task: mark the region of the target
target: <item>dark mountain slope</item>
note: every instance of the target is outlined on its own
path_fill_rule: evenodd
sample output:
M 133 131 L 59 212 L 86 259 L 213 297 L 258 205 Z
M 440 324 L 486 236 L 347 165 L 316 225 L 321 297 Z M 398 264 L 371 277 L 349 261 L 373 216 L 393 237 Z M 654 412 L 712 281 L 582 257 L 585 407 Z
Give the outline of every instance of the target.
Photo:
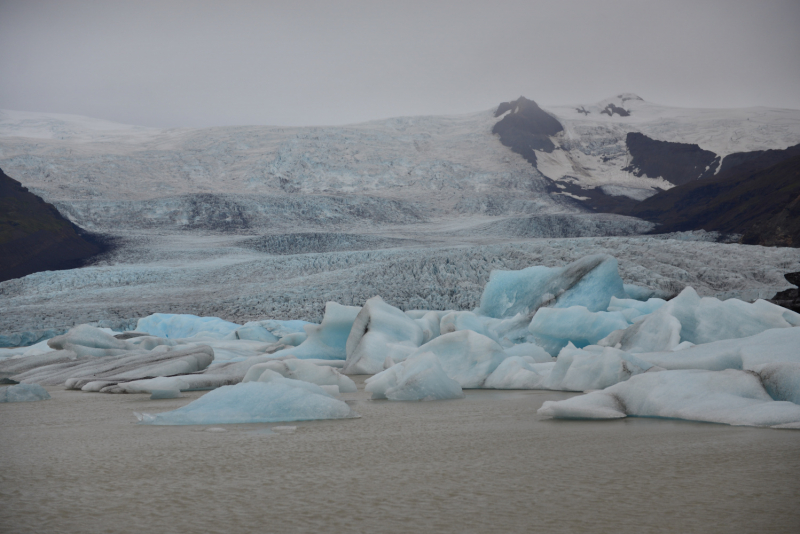
M 108 249 L 109 245 L 99 237 L 86 233 L 66 219 L 52 205 L 45 202 L 0 170 L 0 282 L 14 278 L 18 278 L 38 271 L 65 269 L 79 267 L 88 259 Z
M 496 118 L 508 112 L 493 128 L 492 133 L 499 135 L 501 143 L 522 156 L 530 163 L 536 167 L 536 156 L 534 150 L 552 152 L 556 147 L 549 138 L 564 129 L 558 120 L 541 109 L 535 102 L 521 97 L 515 101 L 501 103 L 494 114 Z
M 628 132 L 625 143 L 632 158 L 629 166 L 623 169 L 637 176 L 661 177 L 673 184 L 679 185 L 714 175 L 719 163 L 719 157 L 711 151 L 701 149 L 697 144 L 678 143 L 655 140 L 638 132 Z
M 741 158 L 739 165 L 729 167 L 718 175 L 687 183 L 657 194 L 637 204 L 628 214 L 661 224 L 656 231 L 660 233 L 701 229 L 726 233 L 744 234 L 743 242 L 751 244 L 792 246 L 800 246 L 800 145 L 783 150 L 770 150 L 751 157 Z

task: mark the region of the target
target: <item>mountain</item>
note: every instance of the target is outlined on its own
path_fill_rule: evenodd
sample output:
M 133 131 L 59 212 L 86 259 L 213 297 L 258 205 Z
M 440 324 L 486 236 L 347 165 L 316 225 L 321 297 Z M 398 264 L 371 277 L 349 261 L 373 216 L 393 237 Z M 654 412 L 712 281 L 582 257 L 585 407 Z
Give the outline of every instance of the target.
M 718 174 L 680 185 L 644 200 L 627 213 L 659 224 L 658 232 L 682 231 L 699 229 L 735 234 L 743 234 L 743 243 L 771 246 L 800 246 L 800 144 L 784 150 L 770 150 L 736 155 L 733 162 Z
M 87 234 L 67 220 L 52 206 L 30 192 L 19 183 L 0 170 L 0 282 L 41 271 L 73 268 L 81 266 L 86 260 L 108 249 L 107 245 L 93 236 Z

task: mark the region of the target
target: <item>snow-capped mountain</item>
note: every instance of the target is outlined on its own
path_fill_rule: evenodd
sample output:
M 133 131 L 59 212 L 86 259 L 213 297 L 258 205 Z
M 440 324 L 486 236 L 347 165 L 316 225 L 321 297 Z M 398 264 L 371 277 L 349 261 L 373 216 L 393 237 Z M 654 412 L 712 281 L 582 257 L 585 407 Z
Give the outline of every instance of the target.
M 313 228 L 359 224 L 404 224 L 483 215 L 491 217 L 569 215 L 604 210 L 604 203 L 630 202 L 717 171 L 731 153 L 781 148 L 800 143 L 800 111 L 760 108 L 731 110 L 685 109 L 653 105 L 632 94 L 624 94 L 589 105 L 543 107 L 523 98 L 492 110 L 467 115 L 398 118 L 345 126 L 296 128 L 253 126 L 195 129 L 161 129 L 132 126 L 78 116 L 0 111 L 0 168 L 81 225 L 102 232 L 125 226 L 172 229 L 200 228 L 230 231 L 245 228 L 272 229 L 306 224 Z M 528 147 L 514 147 L 500 131 L 507 122 L 515 122 L 517 138 Z M 528 108 L 538 110 L 539 115 L 525 123 Z M 530 128 L 546 127 L 531 138 Z

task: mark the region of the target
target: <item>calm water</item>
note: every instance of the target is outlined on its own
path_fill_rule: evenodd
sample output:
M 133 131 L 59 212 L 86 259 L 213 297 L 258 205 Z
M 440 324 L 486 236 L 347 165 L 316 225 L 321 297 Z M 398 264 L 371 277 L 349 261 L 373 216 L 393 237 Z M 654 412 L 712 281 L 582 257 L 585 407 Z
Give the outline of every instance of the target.
M 800 532 L 800 432 L 745 428 L 664 420 L 632 419 L 609 422 L 563 422 L 542 420 L 534 414 L 543 401 L 569 397 L 562 393 L 471 391 L 465 400 L 422 403 L 369 402 L 361 392 L 347 396 L 362 419 L 267 425 L 228 425 L 225 432 L 208 432 L 206 427 L 137 426 L 132 411 L 160 412 L 180 406 L 201 395 L 195 392 L 177 400 L 150 401 L 146 395 L 87 394 L 50 388 L 53 401 L 0 405 L 0 532 L 227 532 L 704 532 Z M 271 432 L 271 426 L 297 425 L 294 433 Z

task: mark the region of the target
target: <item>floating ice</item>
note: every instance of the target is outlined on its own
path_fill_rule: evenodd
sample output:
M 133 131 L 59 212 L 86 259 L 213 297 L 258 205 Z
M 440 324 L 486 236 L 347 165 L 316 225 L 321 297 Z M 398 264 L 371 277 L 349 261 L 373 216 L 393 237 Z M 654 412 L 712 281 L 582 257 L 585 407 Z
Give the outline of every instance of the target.
M 539 414 L 556 418 L 577 419 L 614 419 L 629 416 L 659 417 L 750 426 L 775 426 L 800 422 L 800 405 L 785 401 L 775 401 L 763 386 L 761 377 L 755 373 L 729 369 L 722 371 L 688 370 L 665 371 L 641 374 L 603 390 L 561 401 L 548 401 L 538 410 Z
M 140 319 L 137 324 L 136 331 L 147 333 L 154 336 L 173 339 L 180 339 L 194 337 L 205 337 L 215 339 L 221 339 L 243 326 L 215 317 L 200 317 L 189 314 L 167 314 L 157 313 Z
M 556 362 L 537 364 L 532 357 L 512 356 L 502 361 L 492 374 L 487 377 L 483 387 L 491 389 L 545 389 L 545 382 Z
M 47 341 L 48 346 L 54 350 L 70 350 L 74 352 L 80 357 L 85 357 L 89 356 L 100 357 L 120 355 L 135 349 L 129 342 L 117 339 L 112 335 L 98 328 L 84 324 L 72 328 L 65 334 L 52 338 Z
M 609 335 L 613 331 L 626 328 L 629 324 L 622 312 L 617 311 L 609 312 L 592 312 L 582 306 L 573 306 L 566 308 L 540 308 L 535 314 L 528 328 L 537 343 L 554 356 L 570 342 L 579 347 L 594 344 Z
M 516 356 L 530 358 L 535 363 L 544 363 L 553 362 L 554 358 L 542 348 L 538 345 L 534 343 L 521 343 L 505 349 L 504 352 L 507 357 Z
M 346 356 L 346 343 L 354 322 L 361 308 L 353 306 L 344 306 L 334 302 L 327 302 L 325 309 L 325 315 L 320 325 L 308 324 L 304 327 L 308 338 L 297 346 L 284 349 L 275 353 L 274 357 L 290 356 L 301 359 L 345 360 Z
M 166 346 L 161 350 L 128 352 L 120 356 L 92 357 L 65 361 L 31 369 L 13 376 L 14 380 L 27 383 L 39 383 L 45 385 L 58 385 L 68 381 L 67 388 L 80 389 L 89 383 L 101 380 L 108 384 L 145 377 L 162 376 L 196 372 L 206 368 L 212 362 L 214 355 L 210 347 L 200 345 L 173 351 Z M 65 353 L 69 351 L 59 351 Z
M 390 358 L 396 361 L 404 359 L 423 343 L 423 331 L 417 323 L 402 311 L 384 302 L 380 297 L 376 296 L 367 301 L 354 322 L 346 343 L 347 360 L 342 373 L 349 374 L 374 374 L 383 370 L 385 361 Z
M 510 317 L 520 313 L 528 315 L 545 306 L 564 308 L 577 305 L 586 307 L 591 311 L 606 311 L 612 297 L 624 298 L 626 294 L 618 270 L 617 260 L 611 256 L 603 254 L 584 257 L 562 268 L 550 268 L 542 266 L 531 267 L 518 271 L 492 271 L 481 298 L 480 314 L 491 317 L 500 318 Z
M 455 380 L 463 388 L 480 388 L 486 379 L 497 367 L 505 357 L 502 347 L 490 338 L 469 330 L 463 330 L 456 332 L 445 334 L 423 345 L 410 355 L 409 358 L 428 352 L 433 353 L 438 359 L 447 376 Z
M 46 400 L 51 398 L 48 392 L 40 384 L 18 384 L 5 387 L 0 387 L 0 403 L 9 402 L 24 402 Z
M 544 384 L 547 389 L 573 391 L 583 391 L 604 388 L 629 379 L 633 375 L 639 374 L 652 369 L 656 370 L 652 364 L 637 358 L 620 350 L 595 346 L 579 349 L 570 344 L 561 351 L 552 370 Z
M 351 379 L 332 367 L 316 365 L 307 361 L 294 358 L 288 358 L 279 360 L 270 361 L 254 365 L 246 373 L 242 381 L 247 382 L 258 380 L 265 370 L 274 371 L 287 378 L 305 381 L 322 386 L 337 386 L 339 392 L 357 392 L 357 387 Z
M 636 354 L 641 359 L 663 368 L 672 370 L 681 369 L 702 369 L 715 371 L 730 369 L 754 370 L 757 366 L 772 363 L 789 362 L 800 363 L 800 327 L 771 329 L 745 338 L 724 340 L 690 347 L 683 350 Z
M 698 345 L 722 340 L 748 337 L 770 329 L 800 326 L 800 314 L 762 300 L 750 304 L 737 299 L 722 301 L 712 297 L 700 297 L 691 287 L 687 287 L 676 297 L 639 322 L 620 331 L 611 333 L 606 339 L 599 341 L 601 345 L 612 346 L 631 352 L 650 352 L 671 350 L 684 340 Z
M 458 382 L 448 377 L 437 357 L 432 352 L 423 352 L 407 359 L 371 377 L 366 380 L 365 391 L 370 392 L 373 399 L 402 400 L 406 401 L 417 400 L 439 400 L 463 398 L 464 394 Z
M 280 422 L 358 417 L 347 404 L 332 397 L 318 386 L 306 382 L 288 379 L 275 373 L 268 382 L 257 381 L 221 387 L 210 392 L 185 406 L 173 411 L 153 415 L 149 414 L 136 415 L 143 424 L 162 425 L 172 425 L 254 423 Z

